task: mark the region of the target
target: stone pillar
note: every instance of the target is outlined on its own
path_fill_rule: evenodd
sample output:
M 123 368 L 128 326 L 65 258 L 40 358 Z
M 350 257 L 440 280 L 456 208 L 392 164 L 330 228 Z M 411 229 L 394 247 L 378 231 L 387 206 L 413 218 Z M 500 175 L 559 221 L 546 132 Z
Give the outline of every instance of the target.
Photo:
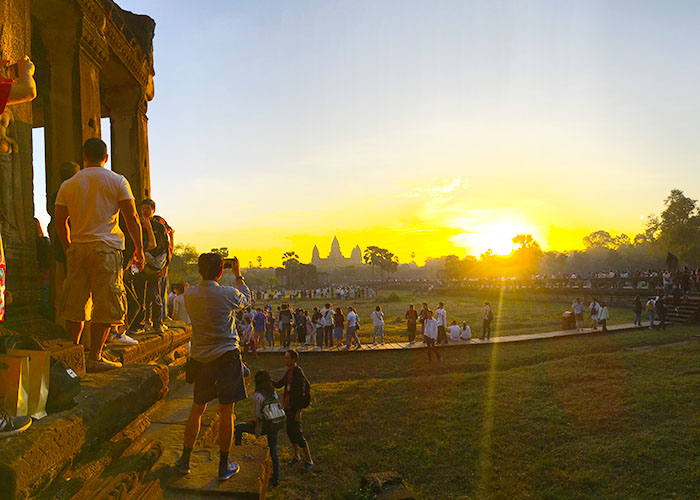
M 51 198 L 59 189 L 61 182 L 59 168 L 62 163 L 70 161 L 82 164 L 82 143 L 90 137 L 100 137 L 101 100 L 100 95 L 100 69 L 109 56 L 109 49 L 103 34 L 104 22 L 84 16 L 82 12 L 63 0 L 32 0 L 32 14 L 35 25 L 35 35 L 38 91 L 43 117 L 45 143 L 46 199 Z M 51 271 L 50 290 L 50 310 L 54 312 L 57 290 L 61 290 L 64 272 L 57 272 L 54 264 Z M 60 325 L 60 318 L 56 318 Z
M 145 89 L 137 85 L 125 87 L 118 87 L 107 90 L 104 95 L 104 101 L 109 111 L 111 131 L 111 154 L 112 170 L 125 176 L 130 184 L 138 205 L 140 201 L 151 196 L 149 162 L 147 121 L 147 97 Z
M 38 268 L 35 256 L 35 230 L 34 221 L 32 151 L 32 103 L 8 106 L 2 118 L 0 165 L 0 226 L 7 263 L 7 307 L 5 320 L 8 325 L 28 319 L 40 294 Z M 0 58 L 14 62 L 25 55 L 31 55 L 30 0 L 0 0 Z
M 45 131 L 45 152 L 47 197 L 53 196 L 60 185 L 59 165 L 68 161 L 82 162 L 82 144 L 86 138 L 100 137 L 101 106 L 99 82 L 100 67 L 109 55 L 108 45 L 100 33 L 101 28 L 75 10 L 66 8 L 65 2 L 58 0 L 39 0 L 32 14 L 42 23 L 38 35 L 44 50 L 45 68 L 37 66 L 37 70 L 46 71 L 46 75 L 38 79 L 39 86 L 38 90 L 42 103 Z

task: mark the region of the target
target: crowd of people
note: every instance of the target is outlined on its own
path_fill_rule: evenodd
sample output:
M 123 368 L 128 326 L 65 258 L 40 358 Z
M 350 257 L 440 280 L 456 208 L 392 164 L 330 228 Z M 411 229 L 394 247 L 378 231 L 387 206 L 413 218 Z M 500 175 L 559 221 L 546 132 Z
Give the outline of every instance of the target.
M 237 311 L 236 326 L 244 351 L 257 355 L 256 349 L 278 345 L 288 349 L 292 344 L 302 346 L 316 346 L 320 348 L 364 349 L 358 335 L 362 322 L 355 306 L 349 306 L 345 310 L 328 302 L 320 306 L 314 307 L 310 310 L 284 303 L 274 307 L 269 303 L 262 306 L 250 306 Z M 423 303 L 419 312 L 412 303 L 405 313 L 407 340 L 415 344 L 418 326 L 424 343 L 431 347 L 435 345 L 446 344 L 450 341 L 467 340 L 472 337 L 472 330 L 465 320 L 460 324 L 455 320 L 448 322 L 444 303 L 440 302 L 434 310 L 430 309 L 427 303 Z M 371 325 L 368 330 L 372 332 L 372 345 L 385 345 L 385 316 L 381 305 L 377 305 L 371 313 L 368 319 Z M 482 324 L 482 339 L 490 339 L 493 312 L 489 303 L 485 301 L 481 312 Z
M 272 288 L 258 289 L 253 291 L 254 300 L 263 302 L 270 301 L 275 303 L 287 299 L 292 300 L 315 299 L 336 299 L 340 300 L 373 298 L 377 297 L 378 293 L 377 289 L 371 287 L 355 285 L 340 285 L 336 284 L 312 289 L 305 288 L 301 289 Z

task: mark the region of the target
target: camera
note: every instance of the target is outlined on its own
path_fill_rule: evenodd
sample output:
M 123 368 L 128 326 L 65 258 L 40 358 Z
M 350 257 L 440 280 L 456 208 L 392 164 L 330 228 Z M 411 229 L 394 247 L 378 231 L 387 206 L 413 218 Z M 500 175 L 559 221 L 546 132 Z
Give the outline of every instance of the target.
M 234 259 L 232 258 L 224 258 L 223 261 L 223 268 L 226 269 L 231 269 Z

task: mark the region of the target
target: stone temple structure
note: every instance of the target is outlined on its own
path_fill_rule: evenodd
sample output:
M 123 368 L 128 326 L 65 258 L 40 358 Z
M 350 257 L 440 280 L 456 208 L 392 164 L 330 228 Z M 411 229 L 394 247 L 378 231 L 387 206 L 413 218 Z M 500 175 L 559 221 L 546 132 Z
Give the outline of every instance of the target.
M 339 242 L 336 236 L 333 237 L 330 252 L 327 258 L 321 258 L 319 252 L 318 247 L 315 245 L 312 252 L 311 264 L 315 265 L 320 270 L 326 270 L 334 268 L 357 265 L 362 265 L 362 256 L 360 247 L 357 245 L 352 249 L 350 257 L 346 258 L 341 252 Z
M 146 105 L 154 97 L 153 40 L 155 23 L 150 17 L 125 11 L 111 0 L 0 0 L 0 58 L 14 62 L 28 54 L 35 64 L 38 96 L 32 103 L 9 106 L 0 118 L 0 224 L 7 261 L 7 287 L 13 302 L 7 308 L 6 322 L 29 316 L 37 300 L 39 275 L 37 268 L 33 171 L 32 164 L 32 129 L 43 127 L 45 144 L 46 196 L 51 197 L 60 187 L 59 166 L 66 161 L 82 162 L 81 144 L 90 137 L 101 137 L 100 119 L 110 119 L 112 169 L 129 179 L 138 205 L 143 198 L 149 197 L 150 183 Z M 52 272 L 51 287 L 60 286 Z

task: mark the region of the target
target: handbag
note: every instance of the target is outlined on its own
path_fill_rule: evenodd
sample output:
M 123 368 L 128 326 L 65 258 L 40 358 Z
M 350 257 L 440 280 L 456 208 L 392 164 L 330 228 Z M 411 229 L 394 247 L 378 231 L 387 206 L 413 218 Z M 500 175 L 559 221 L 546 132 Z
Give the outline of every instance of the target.
M 28 415 L 36 419 L 40 419 L 46 416 L 46 406 L 49 390 L 50 366 L 50 352 L 43 350 L 13 349 L 7 349 L 7 356 L 28 357 L 28 385 L 27 389 L 28 395 Z
M 0 355 L 0 408 L 4 409 L 12 416 L 24 416 L 28 414 L 28 393 L 29 379 L 28 375 L 29 367 L 29 358 L 25 356 L 18 356 Z

